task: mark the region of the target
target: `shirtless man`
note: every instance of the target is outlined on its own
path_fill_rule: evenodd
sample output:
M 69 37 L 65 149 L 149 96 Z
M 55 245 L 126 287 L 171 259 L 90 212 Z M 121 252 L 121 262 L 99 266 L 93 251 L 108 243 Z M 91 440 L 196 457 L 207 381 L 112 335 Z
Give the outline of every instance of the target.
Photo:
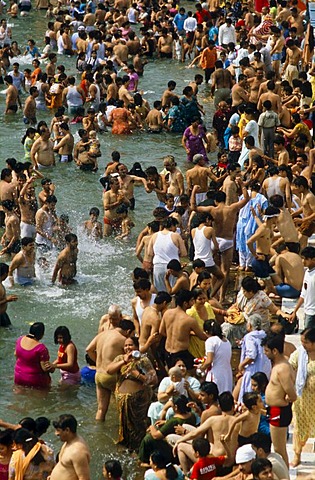
M 126 65 L 128 61 L 128 54 L 129 52 L 128 47 L 126 44 L 125 40 L 122 39 L 118 41 L 118 42 L 113 48 L 113 52 L 115 56 L 116 56 L 120 63 L 120 66 Z
M 315 198 L 314 194 L 310 191 L 307 179 L 303 176 L 299 176 L 293 180 L 294 191 L 299 195 L 301 199 L 302 207 L 293 213 L 292 216 L 294 219 L 294 223 L 299 226 L 299 238 L 301 250 L 307 246 L 308 238 L 310 238 L 315 231 Z M 302 214 L 303 214 L 303 218 L 297 218 Z
M 278 81 L 281 77 L 280 76 L 280 67 L 282 56 L 283 49 L 285 45 L 285 39 L 280 29 L 276 27 L 272 27 L 272 31 L 273 33 L 271 43 L 270 42 L 271 49 L 270 53 L 272 61 L 272 67 L 276 74 L 276 78 Z
M 233 163 L 228 165 L 227 170 L 228 175 L 225 179 L 223 183 L 222 190 L 226 195 L 226 205 L 230 205 L 234 203 L 238 202 L 239 196 L 239 188 L 237 182 L 236 184 L 236 179 L 241 176 L 241 166 L 237 163 Z
M 162 28 L 161 32 L 161 36 L 159 38 L 157 46 L 158 53 L 158 57 L 161 58 L 172 58 L 173 44 L 173 39 L 166 28 Z
M 286 58 L 285 62 L 283 66 L 282 73 L 284 77 L 290 84 L 292 86 L 293 79 L 297 79 L 299 74 L 298 67 L 299 63 L 302 57 L 302 50 L 296 46 L 293 39 L 289 39 L 286 43 L 287 50 L 286 51 Z
M 282 297 L 291 298 L 299 298 L 300 295 L 304 277 L 304 267 L 302 259 L 298 254 L 290 251 L 286 245 L 283 243 L 276 248 L 278 254 L 275 260 L 274 268 L 277 275 L 281 282 L 281 283 L 275 286 L 274 293 Z
M 15 184 L 13 184 L 12 179 L 12 170 L 8 168 L 5 168 L 1 170 L 0 192 L 0 226 L 3 227 L 4 225 L 5 214 L 1 205 L 1 202 L 5 200 L 9 200 L 14 201 Z
M 290 25 L 290 28 L 295 27 L 297 30 L 297 36 L 299 37 L 303 36 L 304 31 L 303 18 L 299 13 L 297 8 L 295 7 L 294 7 L 290 9 L 291 13 L 291 17 L 290 15 L 287 19 Z
M 129 200 L 130 204 L 130 210 L 134 210 L 135 207 L 134 188 L 135 183 L 142 183 L 145 188 L 147 188 L 147 182 L 145 178 L 134 176 L 136 175 L 129 175 L 127 166 L 119 162 L 117 169 L 119 176 L 120 189 L 124 193 L 125 197 Z
M 18 297 L 15 295 L 6 295 L 6 290 L 2 283 L 8 277 L 9 267 L 6 263 L 0 263 L 0 327 L 7 327 L 11 325 L 10 319 L 7 313 L 6 314 L 7 308 L 7 304 L 14 301 L 18 301 Z
M 189 316 L 184 312 L 192 305 L 193 293 L 187 290 L 180 290 L 175 296 L 175 301 L 176 307 L 168 310 L 164 313 L 160 327 L 159 332 L 162 336 L 166 337 L 165 350 L 165 360 L 168 367 L 171 368 L 179 358 L 183 360 L 187 366 L 188 371 L 192 369 L 194 364 L 194 358 L 188 350 L 189 346 L 189 341 L 191 330 L 200 339 L 205 341 L 207 337 L 200 327 L 196 319 Z
M 59 127 L 62 135 L 56 139 L 58 143 L 53 148 L 54 152 L 58 152 L 59 156 L 60 162 L 64 163 L 73 161 L 74 138 L 70 131 L 68 123 L 62 122 Z
M 164 206 L 165 204 L 165 197 L 167 190 L 167 186 L 165 176 L 159 174 L 156 167 L 155 166 L 151 166 L 147 168 L 145 172 L 147 176 L 147 187 L 149 191 L 148 193 L 155 192 L 160 203 L 159 207 L 160 206 Z
M 280 213 L 277 219 L 277 227 L 279 231 L 279 234 L 274 236 L 274 241 L 271 246 L 274 247 L 280 243 L 284 242 L 290 251 L 298 254 L 300 250 L 300 245 L 299 240 L 298 233 L 291 215 L 288 209 L 284 207 L 284 201 L 282 195 L 275 194 L 270 197 L 269 200 L 270 205 L 279 209 Z
M 25 102 L 23 113 L 23 120 L 26 125 L 35 125 L 37 124 L 36 113 L 36 103 L 35 99 L 38 97 L 39 93 L 37 88 L 38 87 L 32 86 L 29 91 L 30 95 L 27 98 Z
M 289 162 L 289 155 L 288 151 L 285 147 L 285 141 L 284 137 L 280 135 L 276 135 L 274 141 L 274 149 L 276 156 L 276 160 L 273 160 L 273 164 L 275 161 L 277 166 L 284 165 L 288 166 Z
M 248 78 L 247 81 L 248 84 L 250 89 L 249 100 L 250 103 L 256 104 L 258 103 L 259 95 L 259 89 L 264 80 L 264 71 L 261 67 L 256 70 L 256 76 L 251 78 Z
M 107 366 L 119 355 L 124 353 L 124 348 L 125 340 L 134 334 L 135 327 L 132 321 L 122 319 L 118 327 L 102 332 L 95 336 L 95 337 L 86 348 L 86 352 L 92 360 L 96 362 L 96 374 L 95 378 L 98 407 L 96 415 L 96 420 L 105 421 L 106 414 L 109 406 L 110 398 L 111 394 L 114 390 L 116 385 L 116 375 L 109 375 L 107 372 Z
M 74 416 L 70 414 L 59 415 L 58 420 L 53 422 L 53 425 L 55 429 L 55 434 L 64 442 L 60 451 L 57 464 L 55 466 L 50 476 L 50 480 L 90 480 L 90 451 L 85 441 L 77 433 L 77 422 Z
M 127 108 L 130 103 L 133 103 L 133 98 L 131 94 L 130 94 L 128 90 L 128 86 L 130 82 L 130 79 L 128 75 L 124 75 L 122 78 L 122 84 L 118 91 L 118 99 L 124 102 L 124 106 Z
M 13 84 L 13 78 L 9 75 L 3 77 L 7 87 L 6 94 L 6 103 L 5 114 L 13 114 L 17 112 L 18 108 L 18 100 L 19 94 L 17 89 Z
M 96 20 L 96 16 L 92 11 L 91 7 L 88 7 L 87 9 L 87 13 L 84 15 L 83 22 L 86 28 L 86 30 L 87 32 L 95 30 L 95 26 L 94 25 Z
M 213 225 L 216 235 L 217 241 L 219 245 L 220 263 L 221 270 L 225 278 L 220 291 L 220 302 L 224 301 L 229 279 L 229 274 L 233 256 L 234 232 L 238 214 L 241 208 L 242 208 L 247 204 L 250 199 L 246 188 L 239 178 L 237 182 L 242 192 L 244 198 L 241 200 L 228 206 L 225 204 L 226 200 L 226 194 L 221 191 L 217 192 L 214 198 L 216 207 L 208 206 L 202 206 L 196 207 L 195 193 L 198 191 L 198 187 L 194 187 L 192 194 L 192 209 L 196 209 L 197 211 L 208 212 L 213 216 Z
M 117 177 L 111 177 L 109 181 L 110 186 L 110 190 L 106 191 L 103 196 L 104 218 L 104 237 L 110 236 L 113 230 L 118 228 L 121 222 L 120 218 L 116 211 L 117 207 L 118 207 L 122 204 L 129 206 L 130 203 L 126 196 L 124 192 L 120 190 L 119 181 Z
M 265 93 L 259 94 L 259 98 L 257 108 L 260 111 L 264 110 L 263 109 L 263 105 L 264 101 L 268 100 L 270 101 L 272 105 L 272 109 L 275 113 L 280 114 L 281 112 L 282 105 L 281 98 L 278 94 L 274 93 L 275 87 L 275 82 L 271 81 L 268 81 L 267 86 L 267 92 Z
M 48 167 L 55 166 L 55 161 L 53 148 L 53 144 L 50 138 L 50 132 L 48 128 L 43 126 L 39 129 L 40 136 L 34 143 L 31 149 L 31 160 L 35 168 L 40 170 Z
M 278 215 L 280 214 L 280 209 L 270 206 L 265 209 L 266 222 L 259 222 L 260 225 L 254 234 L 247 240 L 247 245 L 254 258 L 252 264 L 253 271 L 257 277 L 263 279 L 269 292 L 273 290 L 273 283 L 269 275 L 276 275 L 269 263 L 270 256 L 272 255 L 272 248 L 271 248 L 273 237 L 273 231 L 276 224 Z M 252 213 L 255 219 L 257 218 L 257 214 L 253 208 Z M 256 244 L 256 249 L 254 248 L 254 244 Z
M 238 83 L 235 84 L 232 88 L 231 92 L 232 102 L 232 106 L 235 107 L 239 106 L 239 105 L 244 103 L 248 103 L 249 99 L 249 97 L 248 93 L 245 88 L 247 84 L 247 78 L 244 74 L 240 74 Z
M 223 68 L 223 64 L 221 60 L 217 60 L 215 63 L 215 71 L 212 73 L 211 78 L 212 83 L 211 88 L 211 93 L 214 97 L 214 104 L 216 110 L 220 102 L 225 101 L 231 96 L 231 90 L 233 86 L 233 78 L 229 70 Z
M 177 166 L 175 159 L 172 155 L 165 156 L 163 161 L 164 167 L 168 173 L 164 176 L 168 185 L 167 189 L 167 193 L 173 194 L 174 198 L 174 202 L 175 206 L 178 202 L 180 194 L 181 196 L 184 192 L 184 178 L 182 173 Z
M 126 315 L 123 315 L 122 312 L 121 308 L 119 305 L 113 304 L 108 309 L 108 313 L 102 316 L 99 323 L 98 334 L 108 330 L 110 330 L 118 327 L 121 320 L 126 319 L 130 320 L 130 316 Z
M 55 282 L 59 273 L 59 282 L 63 285 L 70 285 L 76 283 L 75 277 L 77 272 L 77 265 L 76 267 L 78 252 L 78 240 L 76 234 L 70 233 L 65 236 L 66 246 L 59 254 L 57 260 L 53 273 L 52 278 L 52 283 L 56 283 Z
M 198 204 L 206 199 L 206 193 L 208 190 L 208 183 L 209 179 L 213 181 L 218 182 L 225 178 L 227 174 L 219 178 L 216 177 L 208 167 L 205 167 L 205 161 L 204 156 L 200 154 L 194 155 L 192 163 L 194 164 L 194 167 L 186 171 L 187 190 L 187 194 L 190 196 L 194 187 L 198 185 L 198 193 L 196 193 L 196 203 Z
M 286 448 L 287 434 L 287 429 L 291 422 L 292 418 L 292 403 L 296 400 L 295 381 L 295 376 L 294 371 L 289 362 L 285 359 L 283 354 L 284 342 L 284 336 L 270 333 L 263 339 L 262 344 L 264 347 L 264 352 L 273 365 L 269 382 L 266 389 L 265 395 L 265 399 L 268 406 L 269 421 L 271 438 L 275 452 L 280 454 L 289 468 L 288 456 Z
M 56 217 L 55 208 L 57 202 L 57 198 L 53 195 L 49 195 L 46 199 L 44 204 L 36 213 L 35 219 L 36 221 L 36 244 L 40 247 L 45 250 L 50 250 L 55 242 L 53 238 L 53 226 L 56 221 Z
M 33 285 L 36 276 L 35 273 L 35 242 L 33 238 L 29 237 L 24 237 L 21 241 L 22 250 L 18 253 L 16 255 L 12 261 L 9 268 L 9 273 L 8 275 L 10 282 L 12 288 L 14 285 L 14 280 L 13 273 L 16 269 L 16 281 L 19 285 L 26 286 Z
M 167 265 L 167 270 L 165 276 L 165 284 L 167 292 L 171 295 L 175 294 L 180 290 L 190 290 L 190 283 L 188 274 L 183 270 L 179 261 L 173 258 Z M 172 285 L 170 282 L 170 277 L 172 277 Z
M 140 332 L 139 343 L 140 349 L 145 349 L 147 343 L 150 337 L 157 333 L 158 335 L 162 317 L 166 311 L 171 301 L 171 297 L 168 293 L 164 292 L 158 292 L 156 296 L 152 305 L 146 307 L 143 312 Z
M 131 303 L 133 315 L 133 321 L 135 325 L 136 333 L 139 334 L 141 329 L 142 319 L 143 314 L 146 308 L 147 307 L 153 305 L 156 295 L 155 293 L 151 293 L 151 283 L 148 279 L 140 278 L 133 283 L 133 287 L 135 291 L 136 296 L 132 299 Z
M 176 82 L 172 80 L 171 80 L 168 82 L 167 89 L 163 92 L 161 100 L 162 107 L 168 106 L 169 108 L 170 106 L 171 100 L 174 96 L 178 96 L 174 93 L 174 91 L 176 87 Z
M 19 252 L 21 247 L 20 238 L 20 222 L 18 217 L 15 212 L 15 208 L 14 204 L 12 200 L 5 200 L 1 202 L 5 216 L 5 231 L 1 239 L 1 244 L 3 247 L 0 253 L 0 255 L 10 254 L 12 258 Z
M 153 107 L 148 113 L 145 120 L 149 130 L 149 132 L 154 133 L 160 133 L 162 130 L 164 125 L 163 120 L 162 112 L 161 111 L 162 105 L 161 101 L 158 100 L 154 102 Z
M 38 196 L 40 207 L 42 207 L 46 201 L 47 197 L 51 195 L 54 195 L 55 191 L 55 186 L 49 178 L 43 178 L 41 181 L 42 190 L 40 192 Z
M 212 444 L 211 451 L 211 455 L 216 456 L 226 455 L 226 446 L 228 452 L 235 452 L 238 445 L 238 429 L 234 430 L 230 440 L 226 443 L 222 442 L 221 438 L 226 435 L 235 418 L 234 415 L 234 400 L 232 394 L 229 392 L 225 392 L 220 395 L 218 401 L 223 415 L 215 415 L 208 418 L 198 427 L 192 430 L 177 441 L 174 447 L 174 454 L 177 452 L 182 470 L 187 474 L 195 460 L 194 452 L 191 443 L 186 443 L 198 437 L 203 437 L 207 435 L 208 442 Z M 232 462 L 233 458 L 230 459 Z

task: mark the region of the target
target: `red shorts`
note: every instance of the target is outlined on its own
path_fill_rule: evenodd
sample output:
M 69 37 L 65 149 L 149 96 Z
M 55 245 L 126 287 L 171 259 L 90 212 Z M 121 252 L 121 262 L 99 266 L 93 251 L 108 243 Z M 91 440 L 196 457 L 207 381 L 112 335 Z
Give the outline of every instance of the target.
M 113 228 L 116 229 L 120 227 L 121 223 L 121 221 L 119 220 L 112 220 L 104 216 L 104 223 L 105 225 L 109 225 Z
M 278 427 L 288 427 L 290 424 L 292 420 L 292 405 L 291 403 L 286 406 L 274 406 L 268 407 L 267 412 L 269 418 L 269 422 L 271 426 Z

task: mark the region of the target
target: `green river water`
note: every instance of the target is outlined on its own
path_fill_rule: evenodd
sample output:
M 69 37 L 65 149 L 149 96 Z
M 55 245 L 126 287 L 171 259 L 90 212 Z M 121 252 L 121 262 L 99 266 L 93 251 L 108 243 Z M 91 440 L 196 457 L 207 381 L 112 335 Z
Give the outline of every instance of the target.
M 16 388 L 13 383 L 14 360 L 14 347 L 17 337 L 28 332 L 30 322 L 39 321 L 45 322 L 46 330 L 43 341 L 48 348 L 52 359 L 56 358 L 57 347 L 53 342 L 53 332 L 58 325 L 68 325 L 78 349 L 80 367 L 84 365 L 85 347 L 96 334 L 100 317 L 106 312 L 110 304 L 117 303 L 123 307 L 124 312 L 131 313 L 130 301 L 133 296 L 131 270 L 140 264 L 134 256 L 134 247 L 137 234 L 151 218 L 151 213 L 157 203 L 155 194 L 147 195 L 141 187 L 136 189 L 136 209 L 133 216 L 136 225 L 129 242 L 118 242 L 111 238 L 93 245 L 83 237 L 80 228 L 92 206 L 98 206 L 102 213 L 102 188 L 99 182 L 99 176 L 103 171 L 113 149 L 121 152 L 121 161 L 130 168 L 135 161 L 141 162 L 143 168 L 154 165 L 161 169 L 163 156 L 173 153 L 180 167 L 185 168 L 185 153 L 180 143 L 180 137 L 168 134 L 152 135 L 142 133 L 129 136 L 114 136 L 109 132 L 100 137 L 102 156 L 99 160 L 99 170 L 97 174 L 84 173 L 76 169 L 73 164 L 59 164 L 46 174 L 56 183 L 57 213 L 68 213 L 73 232 L 79 234 L 78 285 L 66 289 L 51 285 L 50 281 L 55 254 L 51 257 L 51 265 L 47 272 L 37 271 L 38 280 L 35 286 L 25 289 L 17 286 L 7 292 L 18 295 L 19 301 L 9 304 L 8 311 L 13 327 L 0 330 L 0 418 L 14 423 L 25 416 L 46 416 L 52 420 L 62 413 L 73 413 L 79 422 L 79 433 L 87 440 L 92 452 L 91 470 L 93 479 L 102 477 L 102 463 L 109 458 L 117 458 L 123 462 L 125 478 L 142 478 L 136 461 L 122 449 L 117 449 L 113 442 L 116 436 L 118 420 L 113 399 L 105 424 L 97 424 L 94 420 L 96 405 L 95 388 L 84 387 L 63 390 L 58 387 L 59 373 L 53 374 L 52 389 L 46 393 L 32 390 Z M 170 79 L 177 81 L 176 91 L 180 93 L 197 71 L 188 69 L 176 62 L 156 60 L 147 65 L 139 86 L 151 104 L 160 97 Z M 0 94 L 0 156 L 1 168 L 5 167 L 5 158 L 12 157 L 22 160 L 24 155 L 21 139 L 25 131 L 21 111 L 12 119 L 3 116 L 5 96 Z M 43 47 L 43 35 L 47 22 L 43 12 L 32 12 L 29 17 L 21 17 L 8 22 L 13 23 L 13 39 L 18 41 L 22 52 L 29 38 L 35 38 L 39 47 Z M 57 64 L 64 63 L 68 74 L 75 74 L 75 60 L 59 56 Z M 51 427 L 44 438 L 53 443 L 57 452 L 61 446 Z M 38 112 L 38 120 L 51 121 L 51 112 Z M 204 87 L 201 87 L 200 98 L 204 97 Z M 21 71 L 28 66 L 21 61 Z M 72 126 L 72 134 L 80 127 Z M 209 126 L 209 114 L 205 120 Z M 208 112 L 209 104 L 205 103 Z

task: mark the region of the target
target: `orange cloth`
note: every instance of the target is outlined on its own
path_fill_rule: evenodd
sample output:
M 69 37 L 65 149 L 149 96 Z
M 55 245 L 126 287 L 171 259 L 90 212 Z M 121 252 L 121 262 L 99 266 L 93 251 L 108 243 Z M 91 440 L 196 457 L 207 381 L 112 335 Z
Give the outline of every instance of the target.
M 42 446 L 41 442 L 37 442 L 27 455 L 24 458 L 24 455 L 23 450 L 18 450 L 13 453 L 13 455 L 15 458 L 15 480 L 23 480 L 24 478 L 25 473 L 30 463 L 34 457 L 40 450 Z
M 217 53 L 216 48 L 211 49 L 208 47 L 202 52 L 201 56 L 200 65 L 202 69 L 210 68 L 214 68 L 215 67 L 215 63 L 217 60 Z

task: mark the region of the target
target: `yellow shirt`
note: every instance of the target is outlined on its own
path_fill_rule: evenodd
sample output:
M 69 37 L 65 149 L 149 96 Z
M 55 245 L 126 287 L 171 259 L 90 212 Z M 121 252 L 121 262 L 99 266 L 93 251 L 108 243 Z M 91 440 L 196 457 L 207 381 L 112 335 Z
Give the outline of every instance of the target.
M 188 349 L 191 354 L 196 358 L 201 358 L 205 356 L 205 342 L 194 335 L 191 335 Z M 194 305 L 193 307 L 185 311 L 190 316 L 196 319 L 201 329 L 203 329 L 204 321 L 205 320 L 201 319 Z M 207 311 L 208 317 L 207 319 L 210 320 L 215 319 L 215 315 L 211 306 L 207 301 L 205 307 Z

